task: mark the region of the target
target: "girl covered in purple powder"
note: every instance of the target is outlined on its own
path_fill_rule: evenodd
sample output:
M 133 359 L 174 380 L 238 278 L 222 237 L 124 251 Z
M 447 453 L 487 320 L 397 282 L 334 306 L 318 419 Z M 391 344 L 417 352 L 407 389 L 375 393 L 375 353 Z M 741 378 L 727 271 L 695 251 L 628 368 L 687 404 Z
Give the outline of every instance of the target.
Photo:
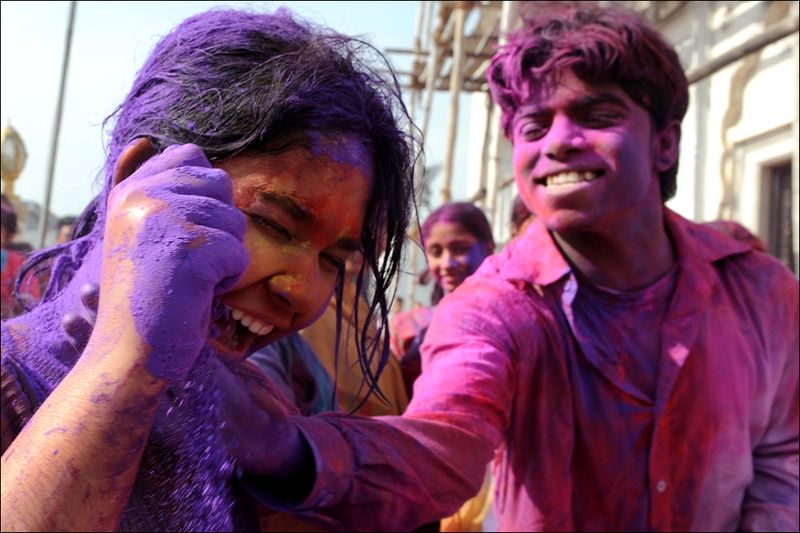
M 381 54 L 367 44 L 300 21 L 284 9 L 270 15 L 218 9 L 189 18 L 158 43 L 114 117 L 101 191 L 77 222 L 74 240 L 36 254 L 26 268 L 48 266 L 53 274 L 42 302 L 24 315 L 2 323 L 2 530 L 68 530 L 221 531 L 254 528 L 252 501 L 244 492 L 243 477 L 283 487 L 286 497 L 306 491 L 314 475 L 282 477 L 273 467 L 309 450 L 298 433 L 293 447 L 272 449 L 263 427 L 279 433 L 292 408 L 279 408 L 268 380 L 243 361 L 250 353 L 316 320 L 341 282 L 343 263 L 354 254 L 364 255 L 358 283 L 370 283 L 369 315 L 376 318 L 385 341 L 390 281 L 398 268 L 413 192 L 413 148 L 397 81 L 379 76 L 373 66 L 388 68 Z M 83 352 L 78 354 L 59 324 L 63 316 L 79 307 L 82 285 L 100 284 L 99 306 L 94 329 Z M 370 360 L 388 356 L 388 346 L 363 334 L 358 345 L 370 385 L 375 383 Z

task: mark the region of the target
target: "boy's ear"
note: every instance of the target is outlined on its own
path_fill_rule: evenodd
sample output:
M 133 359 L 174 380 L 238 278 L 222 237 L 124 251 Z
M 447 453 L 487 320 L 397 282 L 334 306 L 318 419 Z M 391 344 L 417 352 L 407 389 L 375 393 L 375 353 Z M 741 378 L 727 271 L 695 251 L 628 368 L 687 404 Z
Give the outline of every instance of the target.
M 141 137 L 130 143 L 125 147 L 117 160 L 114 169 L 112 187 L 117 185 L 132 174 L 146 161 L 155 155 L 158 152 L 149 139 L 145 137 Z
M 678 160 L 681 131 L 680 123 L 677 121 L 671 121 L 663 128 L 654 134 L 653 139 L 653 161 L 654 169 L 659 173 L 669 170 Z

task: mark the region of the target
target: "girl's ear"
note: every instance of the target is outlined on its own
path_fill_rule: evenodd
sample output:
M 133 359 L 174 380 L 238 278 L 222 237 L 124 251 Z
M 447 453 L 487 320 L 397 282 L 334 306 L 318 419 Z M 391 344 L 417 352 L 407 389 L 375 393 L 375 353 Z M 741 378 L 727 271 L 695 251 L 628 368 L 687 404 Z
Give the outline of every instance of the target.
M 125 147 L 117 160 L 114 169 L 112 187 L 117 185 L 132 174 L 146 161 L 155 155 L 157 151 L 150 140 L 145 137 L 141 137 L 130 143 Z

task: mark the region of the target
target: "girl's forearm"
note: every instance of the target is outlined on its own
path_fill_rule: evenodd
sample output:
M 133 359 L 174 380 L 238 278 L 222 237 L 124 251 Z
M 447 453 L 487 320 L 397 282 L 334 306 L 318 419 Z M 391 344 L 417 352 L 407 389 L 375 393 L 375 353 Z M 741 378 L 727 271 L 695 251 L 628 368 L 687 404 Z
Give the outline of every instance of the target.
M 34 530 L 46 531 L 63 530 L 106 531 L 116 529 L 136 478 L 144 446 L 147 441 L 165 383 L 153 377 L 142 364 L 144 349 L 136 339 L 119 339 L 114 344 L 90 343 L 81 359 L 48 398 L 2 456 L 2 531 Z

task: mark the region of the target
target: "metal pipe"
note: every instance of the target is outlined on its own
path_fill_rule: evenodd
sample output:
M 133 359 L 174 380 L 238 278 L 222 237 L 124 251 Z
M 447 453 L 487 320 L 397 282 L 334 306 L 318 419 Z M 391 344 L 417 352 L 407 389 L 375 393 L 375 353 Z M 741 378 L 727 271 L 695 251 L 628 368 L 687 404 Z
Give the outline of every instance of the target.
M 397 74 L 406 74 L 410 76 L 412 88 L 416 83 L 414 79 L 421 49 L 421 35 L 423 31 L 423 27 L 425 11 L 425 1 L 420 1 L 418 7 L 417 27 L 414 42 L 414 56 L 412 62 L 412 71 L 407 73 L 398 71 Z M 412 121 L 409 125 L 409 134 L 413 136 L 414 132 L 414 121 L 416 117 L 417 106 L 419 102 L 419 90 L 412 89 L 409 105 L 409 113 Z
M 465 51 L 465 57 L 475 59 L 483 59 L 488 60 L 492 58 L 494 54 L 484 52 L 480 53 L 476 52 Z M 411 49 L 385 48 L 384 51 L 390 54 L 409 55 L 416 54 L 415 50 Z M 425 56 L 430 56 L 429 52 L 422 50 L 418 55 Z M 449 46 L 441 49 L 448 53 L 453 51 Z
M 467 10 L 466 5 L 462 2 L 458 2 L 454 7 L 453 15 L 454 19 L 454 44 L 450 75 L 450 115 L 445 155 L 443 167 L 443 183 L 441 191 L 442 204 L 451 201 L 451 187 L 456 138 L 457 134 L 459 103 L 463 78 L 464 48 L 463 49 L 464 32 Z
M 434 38 L 432 45 L 432 52 L 429 58 L 428 65 L 425 74 L 425 98 L 423 108 L 423 116 L 421 128 L 421 132 L 424 139 L 427 134 L 431 112 L 433 96 L 436 89 L 436 83 L 441 65 L 440 47 Z
M 472 67 L 477 61 L 482 60 L 483 65 L 478 64 L 478 68 L 485 69 L 488 65 L 493 53 L 487 54 L 484 51 L 489 41 L 494 34 L 498 26 L 502 11 L 497 9 L 492 21 L 487 24 L 483 34 L 475 47 L 475 52 L 466 51 L 465 56 L 467 59 L 464 66 L 464 73 L 471 72 Z M 480 74 L 472 77 L 479 78 Z
M 488 161 L 491 137 L 490 136 L 491 131 L 490 124 L 497 120 L 494 116 L 495 107 L 490 97 L 486 93 L 484 97 L 486 109 L 486 122 L 484 127 L 481 149 L 479 181 L 478 191 L 472 201 L 481 207 L 485 207 L 486 201 L 486 187 L 488 167 Z
M 411 118 L 409 125 L 409 135 L 413 138 L 414 132 L 417 108 L 420 102 L 420 92 L 414 78 L 417 71 L 417 66 L 420 59 L 422 36 L 425 29 L 425 18 L 428 10 L 427 7 L 428 1 L 420 0 L 418 7 L 417 29 L 414 41 L 414 50 L 413 65 L 411 75 L 411 95 L 409 105 L 409 114 Z M 395 276 L 391 283 L 390 293 L 395 295 L 398 291 L 398 287 L 401 276 Z M 413 294 L 413 289 L 415 285 L 415 281 L 413 279 L 409 281 L 409 293 Z M 422 174 L 416 171 L 420 169 L 419 165 L 415 170 L 415 176 L 418 177 Z M 413 266 L 416 261 L 416 254 L 413 254 L 412 261 Z M 417 195 L 415 190 L 415 206 L 417 203 Z M 413 309 L 413 303 L 409 297 L 409 302 Z
M 40 214 L 38 232 L 38 248 L 44 247 L 50 208 L 53 181 L 62 116 L 63 106 L 72 38 L 77 0 L 71 0 L 70 5 L 65 42 L 59 91 L 52 137 L 52 141 L 44 199 Z
M 500 160 L 501 132 L 499 116 L 493 112 L 493 119 L 490 124 L 491 132 L 491 143 L 489 147 L 486 188 L 487 192 L 484 210 L 493 228 L 499 228 L 502 222 L 498 218 L 496 206 L 497 200 L 497 192 L 501 188 L 499 184 L 500 178 L 499 174 Z M 502 3 L 498 44 L 505 44 L 507 34 L 511 26 L 511 15 L 515 10 L 514 1 L 504 0 Z
M 435 2 L 431 0 L 428 4 L 427 23 L 428 25 L 424 42 L 430 44 L 431 49 L 425 74 L 425 96 L 423 104 L 423 114 L 420 126 L 420 141 L 424 144 L 428 129 L 432 108 L 432 103 L 436 87 L 436 81 L 441 65 L 438 41 L 432 36 L 441 32 L 443 22 L 440 16 L 435 29 L 433 26 L 433 11 Z M 412 244 L 408 258 L 408 263 L 413 274 L 408 286 L 407 300 L 411 309 L 416 305 L 416 289 L 418 282 L 418 277 L 416 273 L 418 257 L 418 246 Z M 415 175 L 420 178 L 415 191 L 415 205 L 419 205 L 421 192 L 424 185 L 424 160 L 421 155 L 416 161 Z M 414 227 L 409 233 L 409 238 L 413 243 L 419 227 Z
M 421 43 L 421 49 L 426 56 L 428 54 L 427 50 L 430 48 L 430 43 L 433 33 L 433 13 L 435 1 L 431 0 L 426 0 L 423 2 L 426 10 Z

